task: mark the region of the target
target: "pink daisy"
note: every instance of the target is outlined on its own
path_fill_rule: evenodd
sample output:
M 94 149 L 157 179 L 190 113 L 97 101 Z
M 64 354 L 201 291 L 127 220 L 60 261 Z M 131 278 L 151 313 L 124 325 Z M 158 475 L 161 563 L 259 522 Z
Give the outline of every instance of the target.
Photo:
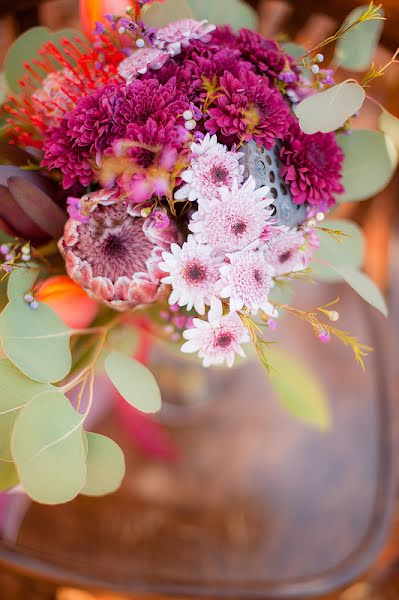
M 125 205 L 121 202 L 110 204 L 109 190 L 104 190 L 104 203 L 101 202 L 101 192 L 96 192 L 95 199 L 97 203 L 89 214 L 86 222 L 70 219 L 66 225 L 64 235 L 59 244 L 60 249 L 65 259 L 68 274 L 92 296 L 118 310 L 126 310 L 141 304 L 148 304 L 156 301 L 160 292 L 162 272 L 159 271 L 158 265 L 161 259 L 162 251 L 169 248 L 171 243 L 177 241 L 178 237 L 176 226 L 171 222 L 163 229 L 157 228 L 151 220 L 129 215 Z M 85 202 L 89 201 L 86 195 Z
M 220 258 L 214 255 L 213 249 L 209 246 L 197 244 L 193 236 L 189 235 L 182 247 L 172 243 L 171 251 L 162 253 L 163 262 L 159 264 L 159 269 L 170 274 L 162 279 L 162 283 L 172 285 L 172 291 L 168 300 L 171 305 L 187 306 L 188 311 L 194 307 L 197 313 L 203 315 L 205 311 L 205 304 L 209 305 L 214 294 L 219 275 Z
M 305 238 L 302 232 L 277 229 L 275 233 L 266 243 L 262 248 L 265 259 L 274 276 L 278 276 L 302 270 L 306 268 L 310 261 L 311 255 L 308 250 Z
M 232 367 L 236 353 L 244 358 L 245 354 L 240 345 L 250 341 L 250 336 L 237 313 L 229 313 L 223 317 L 223 309 L 221 301 L 215 297 L 212 301 L 211 308 L 208 313 L 208 321 L 197 319 L 193 319 L 193 327 L 183 332 L 183 337 L 188 341 L 182 346 L 181 350 L 186 353 L 198 352 L 198 356 L 203 360 L 203 366 L 208 367 L 212 365 L 222 365 L 225 361 L 228 367 Z
M 265 186 L 257 189 L 253 178 L 249 177 L 247 181 L 240 187 L 237 180 L 233 180 L 232 189 L 225 187 L 220 188 L 219 192 L 220 198 L 199 206 L 199 211 L 193 214 L 189 227 L 199 242 L 209 244 L 220 252 L 233 252 L 243 249 L 260 238 L 272 211 L 267 208 L 274 200 L 266 198 L 270 188 Z
M 180 54 L 181 50 L 189 44 L 190 40 L 194 40 L 201 39 L 204 43 L 210 40 L 209 34 L 217 28 L 213 25 L 209 25 L 205 20 L 200 22 L 192 19 L 183 19 L 169 24 L 157 30 L 154 42 L 154 46 L 167 51 L 172 57 Z
M 193 155 L 190 166 L 180 175 L 185 183 L 175 194 L 175 199 L 180 200 L 188 199 L 192 201 L 198 200 L 199 202 L 208 201 L 219 197 L 219 192 L 221 187 L 232 188 L 233 180 L 237 180 L 240 184 L 243 179 L 244 166 L 240 165 L 239 161 L 244 155 L 244 153 L 228 151 L 227 147 L 218 143 L 216 135 L 211 137 L 208 133 L 203 140 L 197 143 L 192 144 L 191 149 Z
M 167 52 L 154 48 L 143 48 L 134 52 L 120 63 L 118 67 L 118 72 L 128 84 L 132 83 L 134 79 L 136 79 L 138 75 L 143 75 L 150 69 L 157 70 L 161 68 L 169 58 L 169 54 Z
M 250 251 L 229 255 L 230 260 L 230 264 L 225 264 L 219 269 L 222 277 L 221 284 L 221 297 L 230 299 L 230 311 L 239 311 L 245 307 L 254 313 L 261 309 L 272 317 L 277 313 L 268 301 L 268 295 L 272 285 L 272 271 L 268 265 L 262 253 L 258 251 Z

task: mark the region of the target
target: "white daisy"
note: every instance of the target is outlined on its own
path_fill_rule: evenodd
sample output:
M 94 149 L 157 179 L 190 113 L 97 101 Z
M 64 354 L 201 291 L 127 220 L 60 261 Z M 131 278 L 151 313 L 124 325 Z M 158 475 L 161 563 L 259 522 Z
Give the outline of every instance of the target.
M 169 299 L 169 304 L 183 306 L 187 305 L 187 310 L 195 309 L 197 313 L 203 315 L 205 311 L 205 304 L 209 305 L 216 289 L 216 284 L 220 277 L 219 268 L 221 261 L 220 257 L 216 256 L 213 249 L 209 246 L 198 244 L 190 234 L 182 247 L 172 243 L 170 252 L 163 252 L 162 256 L 163 260 L 159 265 L 160 270 L 170 274 L 160 281 L 173 287 Z
M 200 22 L 192 19 L 187 18 L 170 23 L 160 28 L 156 32 L 154 42 L 154 46 L 166 50 L 172 57 L 181 53 L 182 48 L 186 47 L 190 42 L 190 40 L 201 39 L 206 43 L 210 38 L 209 34 L 216 29 L 216 26 L 208 24 L 206 20 Z
M 233 365 L 236 353 L 243 357 L 245 354 L 240 345 L 250 341 L 250 337 L 248 332 L 237 313 L 229 313 L 223 317 L 223 308 L 220 299 L 214 297 L 212 301 L 211 308 L 208 313 L 208 320 L 193 319 L 193 328 L 183 331 L 183 337 L 188 341 L 182 346 L 181 350 L 186 353 L 198 352 L 199 357 L 202 358 L 204 367 L 208 367 L 212 365 L 221 365 L 226 361 L 228 368 Z
M 260 238 L 268 220 L 273 212 L 267 208 L 274 201 L 270 198 L 266 198 L 270 188 L 264 186 L 257 189 L 254 178 L 250 177 L 241 187 L 235 179 L 231 190 L 227 187 L 220 188 L 220 198 L 200 205 L 198 211 L 192 215 L 192 219 L 188 228 L 193 232 L 198 242 L 210 244 L 217 250 L 223 252 L 234 252 L 245 248 Z
M 205 202 L 219 197 L 219 192 L 221 187 L 227 187 L 230 191 L 234 180 L 241 184 L 243 178 L 244 166 L 240 165 L 239 161 L 244 155 L 244 153 L 229 151 L 225 145 L 218 143 L 216 135 L 212 136 L 212 138 L 208 133 L 203 140 L 198 143 L 192 144 L 191 149 L 193 155 L 191 161 L 190 167 L 180 175 L 185 183 L 175 194 L 175 199 L 180 200 L 188 199 L 191 201 Z
M 272 271 L 266 262 L 261 251 L 252 251 L 242 252 L 229 255 L 230 260 L 230 264 L 225 264 L 220 268 L 221 276 L 221 289 L 220 296 L 223 298 L 229 298 L 230 306 L 230 310 L 237 311 L 245 307 L 255 314 L 260 309 L 272 316 L 276 316 L 276 311 L 271 305 L 268 300 L 268 295 L 272 285 Z

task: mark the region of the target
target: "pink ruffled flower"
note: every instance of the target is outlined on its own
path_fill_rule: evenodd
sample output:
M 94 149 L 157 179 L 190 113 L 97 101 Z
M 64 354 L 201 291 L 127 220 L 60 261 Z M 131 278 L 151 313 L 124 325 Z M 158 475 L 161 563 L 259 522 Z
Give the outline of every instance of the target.
M 182 48 L 186 47 L 190 42 L 190 40 L 196 40 L 201 39 L 204 43 L 210 40 L 209 34 L 215 30 L 216 26 L 207 24 L 207 21 L 198 21 L 191 19 L 183 19 L 169 24 L 157 30 L 154 41 L 154 46 L 168 52 L 171 56 L 175 56 L 181 52 Z
M 131 216 L 122 202 L 110 203 L 110 190 L 103 190 L 105 205 L 101 200 L 101 192 L 96 193 L 97 204 L 92 208 L 87 224 L 71 219 L 66 224 L 64 235 L 59 244 L 60 249 L 65 259 L 68 274 L 73 279 L 93 297 L 117 310 L 125 310 L 141 304 L 147 304 L 155 302 L 161 294 L 161 278 L 163 274 L 158 267 L 163 251 L 169 248 L 172 243 L 177 241 L 178 235 L 175 224 L 171 222 L 168 227 L 162 229 L 156 228 L 150 219 Z
M 154 48 L 142 48 L 134 52 L 120 63 L 118 67 L 118 72 L 128 84 L 132 83 L 139 75 L 144 75 L 149 69 L 156 70 L 161 68 L 169 58 L 169 54 L 161 50 Z
M 262 247 L 264 258 L 272 273 L 273 277 L 284 275 L 305 269 L 308 265 L 311 259 L 311 251 L 302 232 L 298 231 L 289 231 L 276 228 L 274 233 Z
M 200 204 L 198 212 L 193 214 L 188 228 L 194 233 L 196 238 L 200 243 L 209 244 L 216 250 L 222 253 L 239 251 L 256 241 L 261 237 L 268 220 L 273 212 L 267 208 L 274 201 L 267 197 L 270 189 L 266 186 L 256 189 L 255 180 L 251 176 L 243 185 L 239 185 L 237 180 L 233 181 L 231 190 L 227 187 L 222 187 L 219 192 L 220 196 L 212 201 Z
M 345 190 L 340 182 L 344 157 L 343 153 L 336 141 L 335 133 L 317 133 L 310 135 L 303 133 L 296 120 L 292 119 L 289 134 L 284 138 L 280 153 L 280 157 L 283 164 L 279 173 L 289 186 L 294 201 L 298 204 L 308 203 L 317 206 L 320 211 L 325 212 L 336 203 L 335 194 L 342 194 Z
M 220 80 L 221 88 L 214 105 L 209 111 L 210 118 L 205 123 L 205 128 L 211 133 L 217 133 L 219 138 L 228 145 L 237 142 L 248 142 L 253 139 L 259 144 L 269 149 L 275 144 L 276 140 L 284 138 L 288 130 L 289 124 L 289 110 L 280 92 L 270 87 L 267 79 L 257 75 L 247 70 L 242 69 L 238 78 L 227 72 Z
M 212 301 L 211 309 L 208 313 L 208 322 L 197 318 L 193 319 L 193 327 L 183 332 L 183 336 L 187 341 L 181 348 L 182 352 L 189 353 L 198 352 L 198 356 L 203 360 L 203 366 L 208 367 L 212 365 L 221 365 L 226 362 L 228 367 L 233 367 L 235 356 L 237 354 L 242 357 L 246 356 L 240 345 L 250 341 L 250 336 L 237 313 L 231 312 L 224 316 L 221 300 L 215 297 Z
M 213 251 L 211 246 L 197 244 L 190 234 L 182 247 L 172 243 L 171 251 L 162 253 L 163 262 L 159 264 L 160 269 L 169 274 L 161 279 L 163 283 L 171 285 L 173 289 L 168 301 L 172 305 L 187 306 L 187 310 L 195 309 L 197 313 L 201 315 L 205 313 L 205 305 L 209 305 L 216 290 L 216 285 L 219 279 L 219 267 L 222 261 Z
M 221 297 L 229 299 L 231 311 L 237 311 L 241 310 L 245 307 L 255 314 L 261 309 L 267 314 L 274 316 L 276 312 L 268 300 L 268 295 L 272 285 L 272 271 L 261 252 L 257 251 L 249 251 L 229 255 L 230 260 L 230 264 L 224 264 L 220 269 L 222 278 L 221 285 Z
M 181 177 L 185 183 L 175 194 L 175 198 L 179 200 L 187 199 L 191 201 L 209 201 L 219 197 L 220 188 L 225 187 L 231 189 L 234 179 L 241 183 L 243 178 L 244 166 L 239 163 L 240 159 L 244 156 L 244 153 L 228 151 L 227 147 L 218 143 L 216 135 L 211 137 L 208 133 L 203 140 L 191 145 L 192 159 L 189 168 L 182 172 Z

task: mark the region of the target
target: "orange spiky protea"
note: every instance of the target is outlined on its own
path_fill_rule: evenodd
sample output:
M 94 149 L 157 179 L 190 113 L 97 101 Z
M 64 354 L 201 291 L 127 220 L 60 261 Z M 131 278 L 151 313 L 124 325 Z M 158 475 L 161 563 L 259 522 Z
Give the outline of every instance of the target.
M 72 41 L 66 38 L 59 40 L 62 50 L 50 41 L 46 42 L 38 53 L 40 58 L 25 64 L 26 74 L 20 82 L 21 93 L 17 95 L 11 94 L 4 108 L 9 115 L 9 138 L 15 143 L 41 148 L 43 133 L 61 120 L 65 113 L 73 109 L 80 97 L 112 80 L 121 80 L 116 68 L 125 56 L 110 40 L 106 35 L 98 35 L 96 43 L 92 46 L 78 36 Z

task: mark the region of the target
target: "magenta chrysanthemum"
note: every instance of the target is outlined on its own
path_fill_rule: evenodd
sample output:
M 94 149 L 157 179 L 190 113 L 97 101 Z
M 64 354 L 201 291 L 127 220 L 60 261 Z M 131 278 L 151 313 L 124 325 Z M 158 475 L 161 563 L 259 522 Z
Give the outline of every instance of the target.
M 266 79 L 246 70 L 241 70 L 239 79 L 227 72 L 220 80 L 222 90 L 215 101 L 215 107 L 209 110 L 210 119 L 205 122 L 205 128 L 211 133 L 217 133 L 223 142 L 227 144 L 253 140 L 267 148 L 271 148 L 275 143 L 277 139 L 282 139 L 287 132 L 289 123 L 289 110 L 280 93 L 270 87 Z
M 60 248 L 65 258 L 67 271 L 70 277 L 97 299 L 119 310 L 131 308 L 140 304 L 154 303 L 160 292 L 160 280 L 163 274 L 158 267 L 161 257 L 162 251 L 168 249 L 178 237 L 175 225 L 171 222 L 164 228 L 156 227 L 151 219 L 130 216 L 123 203 L 110 204 L 110 191 L 96 192 L 94 197 L 97 203 L 93 208 L 86 223 L 70 219 L 66 224 L 64 236 L 60 242 Z M 86 196 L 86 203 L 91 199 Z
M 176 137 L 173 127 L 179 120 L 183 121 L 181 114 L 190 106 L 188 100 L 181 92 L 177 91 L 173 80 L 162 86 L 155 80 L 142 81 L 136 80 L 131 84 L 107 85 L 80 100 L 76 108 L 64 117 L 59 127 L 50 129 L 44 144 L 44 159 L 42 165 L 51 169 L 60 168 L 64 175 L 64 187 L 70 187 L 76 180 L 86 186 L 93 178 L 94 170 L 100 169 L 104 152 L 112 147 L 116 140 L 125 139 L 134 139 L 138 128 L 147 124 L 150 119 L 158 126 L 171 129 Z
M 303 133 L 296 120 L 291 119 L 291 124 L 289 135 L 284 139 L 280 153 L 280 157 L 283 164 L 280 174 L 289 185 L 293 199 L 298 204 L 308 203 L 320 207 L 320 210 L 325 211 L 335 203 L 335 194 L 343 193 L 344 189 L 340 181 L 342 175 L 343 153 L 336 141 L 335 133 L 317 133 L 310 135 Z
M 241 53 L 242 57 L 249 61 L 254 67 L 259 74 L 268 76 L 271 80 L 276 79 L 287 80 L 288 74 L 290 75 L 288 83 L 298 82 L 299 78 L 299 73 L 297 68 L 293 59 L 285 53 L 278 43 L 273 40 L 268 40 L 258 33 L 247 29 L 242 29 L 237 33 L 236 44 Z

